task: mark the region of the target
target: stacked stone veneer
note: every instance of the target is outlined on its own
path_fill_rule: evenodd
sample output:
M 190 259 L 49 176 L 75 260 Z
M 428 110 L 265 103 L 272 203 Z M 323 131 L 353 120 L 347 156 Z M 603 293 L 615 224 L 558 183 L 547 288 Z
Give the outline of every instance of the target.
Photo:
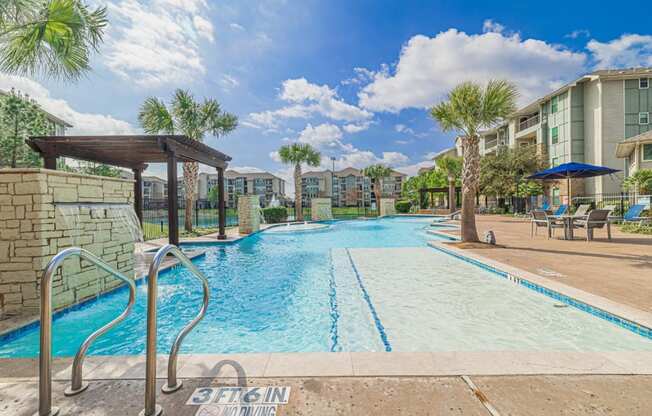
M 381 198 L 380 201 L 380 216 L 394 215 L 396 214 L 395 203 L 395 199 L 391 198 Z
M 256 195 L 250 196 L 238 196 L 238 211 L 239 233 L 242 234 L 250 234 L 259 231 L 261 219 L 260 197 Z
M 114 208 L 97 204 L 92 209 L 78 206 L 73 203 L 94 203 L 133 204 L 133 181 L 69 173 L 43 169 L 1 169 L 0 174 L 0 315 L 38 311 L 40 282 L 45 267 L 54 254 L 67 247 L 79 246 L 88 250 L 129 276 L 133 276 L 134 264 L 134 245 L 133 236 Z M 122 283 L 76 256 L 66 260 L 53 279 L 53 306 L 59 308 L 74 304 Z M 73 212 L 77 218 L 64 218 L 61 214 L 62 204 L 57 209 L 57 203 L 68 203 L 66 210 Z
M 311 219 L 314 221 L 324 220 L 328 220 L 333 218 L 332 213 L 332 202 L 330 198 L 311 198 Z

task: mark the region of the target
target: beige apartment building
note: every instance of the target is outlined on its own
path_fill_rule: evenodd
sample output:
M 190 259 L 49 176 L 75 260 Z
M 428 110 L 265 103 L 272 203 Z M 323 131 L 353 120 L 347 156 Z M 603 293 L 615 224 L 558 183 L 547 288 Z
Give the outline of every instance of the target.
M 334 207 L 359 206 L 364 202 L 365 206 L 370 206 L 372 202 L 375 203 L 375 197 L 374 190 L 376 185 L 369 177 L 365 177 L 359 169 L 349 167 L 338 171 L 327 170 L 306 172 L 302 174 L 302 202 L 304 206 L 310 206 L 311 199 L 317 197 L 332 198 Z M 383 188 L 382 193 L 383 197 L 389 197 L 398 198 L 407 175 L 393 170 L 390 176 L 382 181 Z
M 225 200 L 227 208 L 237 208 L 237 197 L 240 195 L 260 195 L 263 206 L 267 206 L 274 197 L 280 201 L 285 199 L 285 181 L 282 179 L 268 172 L 257 172 L 243 173 L 232 170 L 226 170 L 224 175 L 225 179 Z M 218 176 L 216 172 L 215 174 L 203 172 L 199 174 L 198 183 L 198 199 L 207 199 L 211 188 L 216 187 L 218 183 Z
M 576 181 L 571 186 L 573 195 L 588 195 L 620 192 L 623 179 L 633 168 L 647 162 L 651 150 L 643 145 L 638 146 L 639 151 L 632 156 L 624 150 L 616 152 L 620 143 L 636 137 L 650 131 L 650 114 L 652 110 L 652 90 L 649 85 L 652 77 L 652 67 L 620 70 L 599 70 L 583 76 L 572 82 L 520 109 L 497 127 L 482 133 L 480 147 L 481 155 L 493 153 L 501 146 L 515 147 L 519 146 L 536 145 L 540 151 L 545 153 L 551 166 L 569 162 L 578 162 L 611 167 L 624 171 L 618 174 Z M 550 187 L 548 196 L 558 200 L 559 195 L 567 195 L 566 184 L 561 182 Z M 631 148 L 631 142 L 625 146 Z M 641 140 L 648 136 L 642 135 Z

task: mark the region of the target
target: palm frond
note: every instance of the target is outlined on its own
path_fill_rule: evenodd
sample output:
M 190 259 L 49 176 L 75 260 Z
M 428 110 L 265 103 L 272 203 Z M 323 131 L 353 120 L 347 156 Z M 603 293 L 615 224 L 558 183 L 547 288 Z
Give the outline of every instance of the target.
M 175 134 L 174 122 L 172 116 L 163 102 L 154 97 L 150 97 L 145 100 L 140 109 L 138 117 L 140 123 L 144 131 L 149 134 L 165 133 L 168 134 Z

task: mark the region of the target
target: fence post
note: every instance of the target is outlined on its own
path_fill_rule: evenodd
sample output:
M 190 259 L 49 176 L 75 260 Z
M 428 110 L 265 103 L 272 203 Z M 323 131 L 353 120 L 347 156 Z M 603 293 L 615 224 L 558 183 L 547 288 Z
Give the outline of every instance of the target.
M 624 192 L 621 191 L 620 208 L 620 215 L 623 216 L 624 216 L 625 211 L 624 208 Z

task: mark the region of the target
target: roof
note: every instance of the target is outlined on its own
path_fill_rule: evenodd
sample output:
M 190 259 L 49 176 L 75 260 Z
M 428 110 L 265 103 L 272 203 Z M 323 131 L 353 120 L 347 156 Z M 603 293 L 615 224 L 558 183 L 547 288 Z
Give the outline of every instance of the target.
M 635 149 L 638 143 L 652 143 L 652 130 L 645 132 L 627 139 L 617 144 L 616 151 L 616 156 L 619 158 L 625 158 L 629 156 Z
M 274 179 L 283 180 L 283 179 L 266 171 L 254 172 L 239 172 L 235 170 L 228 170 L 224 173 L 226 177 L 240 177 L 257 178 L 261 178 Z
M 46 111 L 41 108 L 41 110 L 49 120 L 57 124 L 59 124 L 70 128 L 74 126 L 62 119 Z M 0 95 L 9 95 L 9 93 L 5 91 L 1 90 L 0 91 Z
M 436 160 L 437 158 L 447 154 L 448 153 L 453 151 L 457 153 L 457 149 L 454 145 L 453 147 L 447 148 L 440 151 L 434 154 L 435 155 L 431 157 L 431 160 Z
M 174 152 L 179 162 L 197 162 L 214 167 L 225 168 L 232 158 L 200 142 L 181 135 L 115 135 L 113 136 L 41 136 L 31 137 L 27 141 L 31 148 L 40 153 L 45 157 L 68 157 L 76 159 L 102 163 L 133 169 L 145 169 L 148 163 L 167 163 L 168 153 Z

